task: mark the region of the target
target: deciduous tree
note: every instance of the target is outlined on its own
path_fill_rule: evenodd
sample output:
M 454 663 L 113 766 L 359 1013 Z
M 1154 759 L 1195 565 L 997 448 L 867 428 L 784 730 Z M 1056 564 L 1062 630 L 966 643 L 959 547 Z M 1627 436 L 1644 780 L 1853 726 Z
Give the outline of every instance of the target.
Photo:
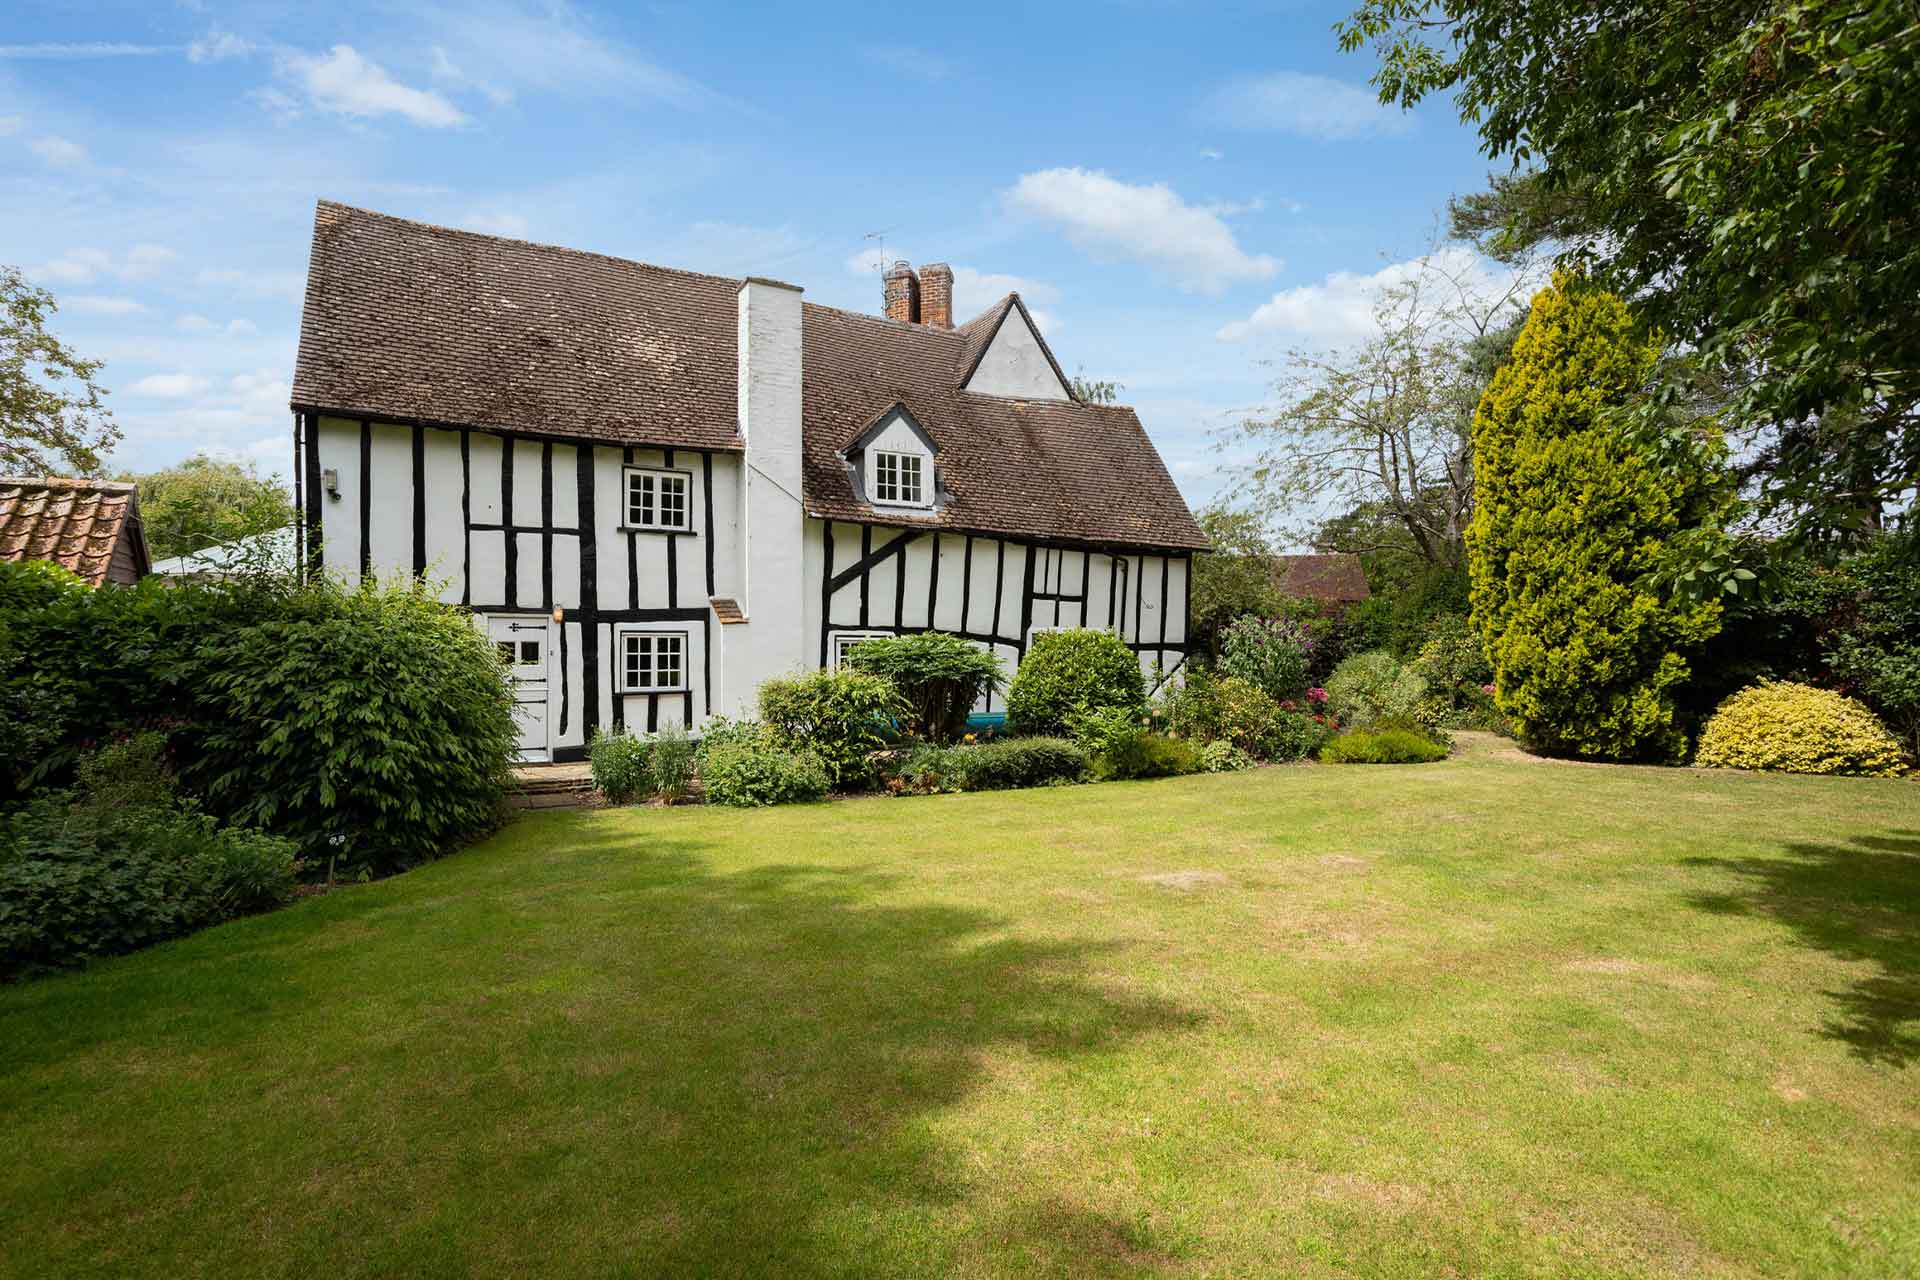
M 94 474 L 121 435 L 103 401 L 104 392 L 95 380 L 103 362 L 80 357 L 48 331 L 47 318 L 58 309 L 52 294 L 31 284 L 17 269 L 0 265 L 0 473 L 29 474 L 73 472 Z

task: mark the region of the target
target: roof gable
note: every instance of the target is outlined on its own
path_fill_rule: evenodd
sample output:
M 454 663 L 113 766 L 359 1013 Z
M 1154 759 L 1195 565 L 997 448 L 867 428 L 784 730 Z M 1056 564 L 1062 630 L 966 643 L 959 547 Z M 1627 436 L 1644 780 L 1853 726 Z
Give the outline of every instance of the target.
M 1075 400 L 1072 388 L 1018 294 L 1013 292 L 967 326 L 966 364 L 960 379 L 962 388 L 971 392 L 1025 399 Z

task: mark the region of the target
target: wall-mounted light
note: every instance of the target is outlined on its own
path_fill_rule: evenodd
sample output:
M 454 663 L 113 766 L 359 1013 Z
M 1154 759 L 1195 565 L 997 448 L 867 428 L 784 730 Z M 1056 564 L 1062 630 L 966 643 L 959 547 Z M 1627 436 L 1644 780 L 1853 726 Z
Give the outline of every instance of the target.
M 556 606 L 552 612 L 552 619 L 554 623 L 559 624 L 564 623 L 565 619 L 565 611 L 563 607 Z
M 333 468 L 323 469 L 322 476 L 323 488 L 329 497 L 336 501 L 341 499 L 338 470 Z

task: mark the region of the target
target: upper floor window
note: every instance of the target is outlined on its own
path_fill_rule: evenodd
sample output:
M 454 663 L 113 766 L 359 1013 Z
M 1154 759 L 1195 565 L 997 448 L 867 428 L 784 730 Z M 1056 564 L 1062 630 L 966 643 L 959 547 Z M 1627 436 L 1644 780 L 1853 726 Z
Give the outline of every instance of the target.
M 629 469 L 626 473 L 626 500 L 625 527 L 680 532 L 691 532 L 690 474 L 676 471 Z
M 883 504 L 921 506 L 931 506 L 930 486 L 927 482 L 926 458 L 917 453 L 887 451 L 876 451 L 873 456 L 873 502 Z

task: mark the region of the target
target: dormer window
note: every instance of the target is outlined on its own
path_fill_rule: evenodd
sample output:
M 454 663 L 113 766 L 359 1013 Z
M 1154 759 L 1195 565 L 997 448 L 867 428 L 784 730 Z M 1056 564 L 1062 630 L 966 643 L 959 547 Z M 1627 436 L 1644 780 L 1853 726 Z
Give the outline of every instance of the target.
M 925 458 L 919 453 L 877 450 L 872 455 L 873 481 L 873 501 L 878 504 L 924 507 L 931 505 L 931 496 L 927 491 Z

